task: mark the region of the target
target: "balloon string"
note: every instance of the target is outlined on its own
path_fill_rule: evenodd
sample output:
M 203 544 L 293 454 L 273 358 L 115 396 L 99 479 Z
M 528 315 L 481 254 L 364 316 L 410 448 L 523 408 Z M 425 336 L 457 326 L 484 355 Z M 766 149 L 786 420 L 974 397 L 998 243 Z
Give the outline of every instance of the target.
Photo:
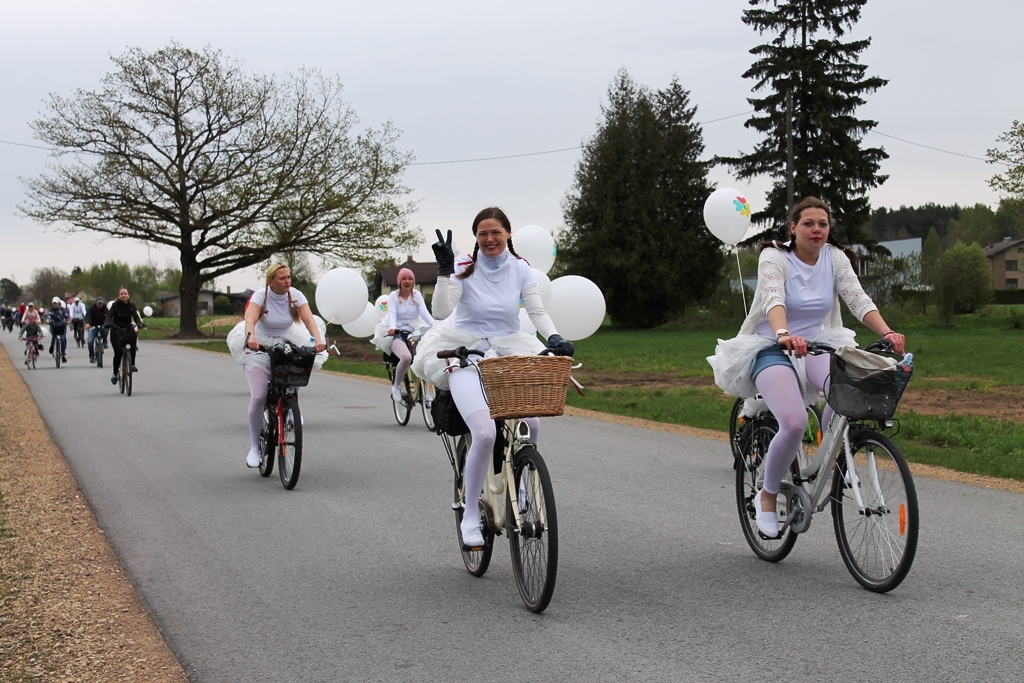
M 745 317 L 748 313 L 747 306 L 745 296 L 745 289 L 740 262 L 740 258 L 737 248 L 735 252 L 739 277 L 739 281 Z

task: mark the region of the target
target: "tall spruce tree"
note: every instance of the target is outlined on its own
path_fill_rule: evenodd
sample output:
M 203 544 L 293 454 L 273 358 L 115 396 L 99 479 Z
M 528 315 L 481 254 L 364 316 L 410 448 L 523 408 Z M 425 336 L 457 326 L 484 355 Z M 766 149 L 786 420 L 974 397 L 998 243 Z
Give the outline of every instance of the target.
M 625 328 L 644 328 L 658 325 L 682 313 L 686 306 L 705 296 L 715 285 L 724 258 L 717 240 L 707 232 L 702 219 L 703 203 L 713 189 L 707 182 L 708 162 L 700 159 L 705 150 L 701 130 L 693 120 L 697 108 L 689 103 L 689 93 L 674 79 L 666 89 L 655 92 L 636 84 L 625 70 L 619 72 L 608 90 L 609 105 L 601 107 L 604 119 L 593 138 L 584 145 L 573 186 L 563 201 L 563 213 L 568 229 L 559 243 L 559 272 L 587 276 L 602 289 L 613 326 Z
M 763 34 L 774 34 L 772 41 L 750 50 L 757 59 L 742 77 L 754 80 L 754 92 L 767 91 L 766 97 L 748 99 L 756 113 L 744 123 L 764 136 L 751 153 L 716 159 L 732 168 L 740 180 L 768 174 L 774 181 L 765 209 L 752 215 L 752 219 L 768 228 L 785 229 L 788 205 L 787 176 L 787 95 L 792 92 L 792 130 L 794 194 L 796 200 L 811 194 L 827 201 L 832 208 L 841 241 L 862 241 L 861 227 L 870 217 L 870 202 L 865 194 L 888 178 L 878 173 L 881 161 L 889 157 L 883 148 L 861 148 L 862 138 L 877 122 L 855 118 L 855 110 L 865 103 L 864 97 L 888 83 L 882 78 L 865 76 L 867 67 L 859 63 L 860 54 L 870 45 L 870 39 L 840 41 L 859 19 L 866 0 L 748 0 L 751 8 L 743 12 L 743 22 Z

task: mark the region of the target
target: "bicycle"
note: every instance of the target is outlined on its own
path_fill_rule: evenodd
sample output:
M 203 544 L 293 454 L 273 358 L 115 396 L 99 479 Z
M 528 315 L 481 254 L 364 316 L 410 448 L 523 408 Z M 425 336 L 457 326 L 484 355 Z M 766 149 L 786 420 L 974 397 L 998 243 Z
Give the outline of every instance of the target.
M 270 355 L 271 368 L 268 380 L 268 392 L 264 407 L 263 424 L 259 438 L 260 462 L 258 469 L 261 477 L 270 477 L 277 459 L 280 481 L 286 490 L 292 490 L 296 485 L 300 474 L 302 459 L 302 421 L 298 400 L 297 388 L 308 384 L 316 356 L 314 349 L 307 347 L 293 347 L 287 344 L 268 346 L 260 344 L 259 351 Z
M 133 377 L 131 351 L 131 339 L 124 341 L 122 348 L 121 361 L 117 371 L 117 383 L 120 393 L 129 397 L 132 396 L 133 384 Z M 121 334 L 129 329 L 128 327 L 119 327 L 115 325 L 111 327 L 120 333 L 116 335 L 117 343 L 121 344 Z M 97 366 L 102 368 L 102 355 L 97 357 Z M 136 329 L 145 329 L 145 326 L 140 326 Z M 96 347 L 102 347 L 101 343 Z
M 103 368 L 103 355 L 105 347 L 107 343 L 107 330 L 101 326 L 98 327 L 93 339 L 93 355 L 95 362 L 96 368 Z
M 53 334 L 53 350 L 49 353 L 55 359 L 56 368 L 59 369 L 66 355 L 66 340 L 63 334 Z
M 556 582 L 558 557 L 558 523 L 552 484 L 546 463 L 530 440 L 530 428 L 521 418 L 529 416 L 561 415 L 564 410 L 565 390 L 572 362 L 569 357 L 513 356 L 476 361 L 471 356 L 484 356 L 482 351 L 460 347 L 454 350 L 438 351 L 437 357 L 457 359 L 460 367 L 476 366 L 481 373 L 481 383 L 495 419 L 496 437 L 490 470 L 485 478 L 480 504 L 483 526 L 484 546 L 472 549 L 462 545 L 460 530 L 465 508 L 466 493 L 463 472 L 472 437 L 462 423 L 461 429 L 451 427 L 451 421 L 462 422 L 449 392 L 439 392 L 434 404 L 437 433 L 441 436 L 454 472 L 454 496 L 455 526 L 463 561 L 470 574 L 480 577 L 488 570 L 492 554 L 494 536 L 505 534 L 509 539 L 513 573 L 522 600 L 529 610 L 540 614 L 550 603 Z M 524 362 L 523 359 L 553 361 L 559 366 L 547 386 L 553 398 L 545 409 L 538 409 L 543 399 L 532 406 L 521 404 L 512 412 L 496 404 L 496 389 L 487 387 L 487 364 Z M 541 385 L 525 381 L 536 394 Z M 464 432 L 453 436 L 448 429 Z
M 431 408 L 436 395 L 436 391 L 433 384 L 415 375 L 410 366 L 400 384 L 408 400 L 399 402 L 392 400 L 394 413 L 396 420 L 400 426 L 408 425 L 413 405 L 419 404 L 427 430 L 435 431 L 435 426 L 431 413 Z M 383 362 L 387 370 L 389 380 L 393 387 L 398 360 L 392 353 L 383 353 Z M 408 346 L 411 352 L 415 355 L 415 346 L 427 329 L 422 329 L 411 335 L 408 339 Z
M 80 319 L 73 319 L 72 322 L 74 340 L 78 348 L 83 348 L 86 344 L 84 329 L 84 320 Z
M 37 360 L 39 355 L 39 341 L 41 337 L 37 336 L 30 336 L 24 338 L 26 342 L 25 358 L 25 365 L 30 369 L 35 369 Z
M 769 443 L 779 429 L 773 415 L 765 409 L 753 417 L 742 441 L 736 474 L 736 499 L 742 530 L 747 543 L 759 558 L 778 563 L 790 553 L 799 534 L 807 532 L 814 514 L 830 504 L 835 536 L 844 562 L 854 579 L 868 591 L 883 593 L 895 589 L 908 575 L 916 553 L 919 525 L 918 503 L 914 484 L 906 460 L 893 442 L 879 431 L 893 427 L 892 416 L 913 367 L 860 368 L 839 355 L 845 352 L 826 344 L 812 342 L 808 344 L 808 354 L 832 353 L 832 369 L 828 401 L 835 411 L 812 460 L 803 466 L 796 457 L 790 468 L 789 481 L 782 481 L 778 502 L 779 534 L 774 539 L 766 536 L 757 528 L 753 498 L 761 490 L 764 460 Z M 863 350 L 892 354 L 892 346 L 882 339 Z

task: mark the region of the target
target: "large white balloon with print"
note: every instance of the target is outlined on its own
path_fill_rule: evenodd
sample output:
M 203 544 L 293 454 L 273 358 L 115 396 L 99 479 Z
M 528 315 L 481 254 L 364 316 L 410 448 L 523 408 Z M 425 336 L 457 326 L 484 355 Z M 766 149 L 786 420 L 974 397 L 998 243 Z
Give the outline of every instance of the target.
M 708 197 L 705 203 L 703 211 L 705 222 L 710 232 L 724 243 L 730 245 L 735 245 L 743 239 L 749 227 L 751 214 L 750 205 L 744 194 L 732 188 L 719 188 Z

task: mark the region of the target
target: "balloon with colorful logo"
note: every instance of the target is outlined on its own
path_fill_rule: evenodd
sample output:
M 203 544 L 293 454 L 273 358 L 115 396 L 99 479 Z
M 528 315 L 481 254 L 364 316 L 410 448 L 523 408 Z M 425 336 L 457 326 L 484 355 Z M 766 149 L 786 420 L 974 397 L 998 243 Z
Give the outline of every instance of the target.
M 719 188 L 708 197 L 704 206 L 703 213 L 705 222 L 710 232 L 723 242 L 729 245 L 735 245 L 743 239 L 750 225 L 751 208 L 748 201 L 744 194 L 732 188 Z

